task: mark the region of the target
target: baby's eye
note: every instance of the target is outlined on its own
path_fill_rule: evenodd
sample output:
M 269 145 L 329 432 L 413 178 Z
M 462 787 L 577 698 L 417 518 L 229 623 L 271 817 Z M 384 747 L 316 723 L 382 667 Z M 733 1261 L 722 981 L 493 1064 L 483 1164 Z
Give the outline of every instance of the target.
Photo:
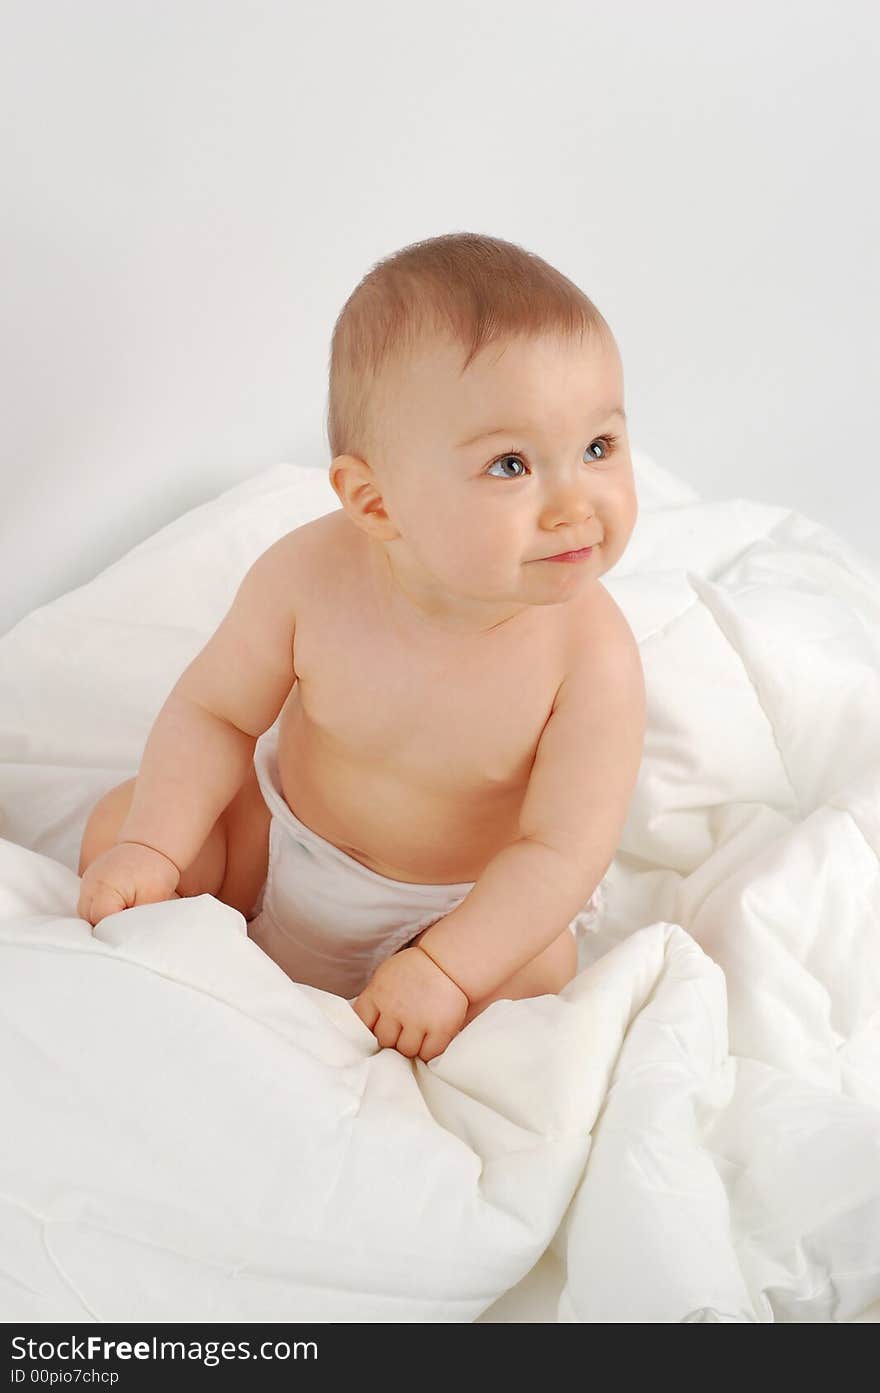
M 593 459 L 603 460 L 608 459 L 614 451 L 617 441 L 617 436 L 606 435 L 597 438 L 588 448 L 588 453 L 593 450 L 595 446 L 600 445 L 604 447 L 605 453 L 598 456 L 592 456 Z
M 522 465 L 522 461 L 518 455 L 512 452 L 508 452 L 494 460 L 487 471 L 487 475 L 497 464 L 502 464 L 509 460 L 514 460 Z M 523 477 L 522 473 L 510 474 L 494 475 L 494 477 L 517 478 Z

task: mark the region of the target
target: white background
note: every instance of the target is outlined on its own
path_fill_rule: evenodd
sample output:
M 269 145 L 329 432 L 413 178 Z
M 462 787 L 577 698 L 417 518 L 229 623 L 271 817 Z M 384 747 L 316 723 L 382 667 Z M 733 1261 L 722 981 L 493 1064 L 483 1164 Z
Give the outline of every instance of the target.
M 187 508 L 282 459 L 326 467 L 325 414 L 329 336 L 342 302 L 374 261 L 415 239 L 461 229 L 502 236 L 544 256 L 582 286 L 612 325 L 624 358 L 631 442 L 711 498 L 750 497 L 797 508 L 876 559 L 878 399 L 878 24 L 876 5 L 843 0 L 601 3 L 373 0 L 368 5 L 190 0 L 4 0 L 0 65 L 3 225 L 0 629 L 91 576 Z

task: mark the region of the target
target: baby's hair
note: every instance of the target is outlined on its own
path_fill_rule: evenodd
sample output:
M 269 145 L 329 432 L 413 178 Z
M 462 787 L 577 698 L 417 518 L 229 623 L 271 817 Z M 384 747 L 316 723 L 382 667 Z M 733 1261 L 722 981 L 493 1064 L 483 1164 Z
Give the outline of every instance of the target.
M 484 347 L 496 341 L 552 333 L 571 338 L 594 332 L 611 336 L 610 328 L 598 309 L 579 287 L 539 256 L 503 239 L 474 233 L 454 232 L 416 242 L 378 261 L 361 280 L 340 310 L 331 339 L 326 430 L 332 458 L 346 453 L 367 459 L 380 442 L 370 413 L 376 384 L 388 364 L 401 358 L 422 341 L 441 333 L 465 350 L 462 373 Z

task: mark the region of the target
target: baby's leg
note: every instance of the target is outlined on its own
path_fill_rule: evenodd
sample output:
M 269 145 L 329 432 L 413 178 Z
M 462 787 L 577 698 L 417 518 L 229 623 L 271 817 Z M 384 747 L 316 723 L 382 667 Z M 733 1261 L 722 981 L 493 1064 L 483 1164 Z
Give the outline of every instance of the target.
M 490 994 L 470 1004 L 462 1025 L 462 1029 L 495 1000 L 515 1000 L 547 994 L 557 994 L 577 973 L 577 945 L 571 932 L 567 927 L 547 948 L 523 965 Z M 408 946 L 414 946 L 429 929 L 425 929 L 414 938 Z

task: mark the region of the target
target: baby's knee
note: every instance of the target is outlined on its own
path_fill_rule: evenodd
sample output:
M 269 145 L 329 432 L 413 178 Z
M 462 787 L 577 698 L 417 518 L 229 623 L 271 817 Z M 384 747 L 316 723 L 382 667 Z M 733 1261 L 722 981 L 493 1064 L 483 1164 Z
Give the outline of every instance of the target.
M 557 963 L 561 975 L 561 979 L 556 991 L 560 990 L 574 978 L 578 970 L 578 952 L 576 938 L 569 928 L 560 936 L 559 947 L 559 955 Z
M 523 970 L 532 989 L 521 993 L 529 996 L 557 993 L 573 979 L 577 971 L 577 946 L 571 930 L 566 928 L 551 944 L 526 965 Z
M 556 994 L 573 979 L 577 971 L 577 945 L 570 929 L 566 928 L 551 944 L 519 969 L 488 996 L 471 1004 L 463 1022 L 462 1028 L 496 1000 L 514 1000 L 550 994 Z
M 116 843 L 119 830 L 127 815 L 131 804 L 136 780 L 135 776 L 112 788 L 97 801 L 88 817 L 82 837 L 77 874 L 81 876 L 90 864 L 103 852 Z

